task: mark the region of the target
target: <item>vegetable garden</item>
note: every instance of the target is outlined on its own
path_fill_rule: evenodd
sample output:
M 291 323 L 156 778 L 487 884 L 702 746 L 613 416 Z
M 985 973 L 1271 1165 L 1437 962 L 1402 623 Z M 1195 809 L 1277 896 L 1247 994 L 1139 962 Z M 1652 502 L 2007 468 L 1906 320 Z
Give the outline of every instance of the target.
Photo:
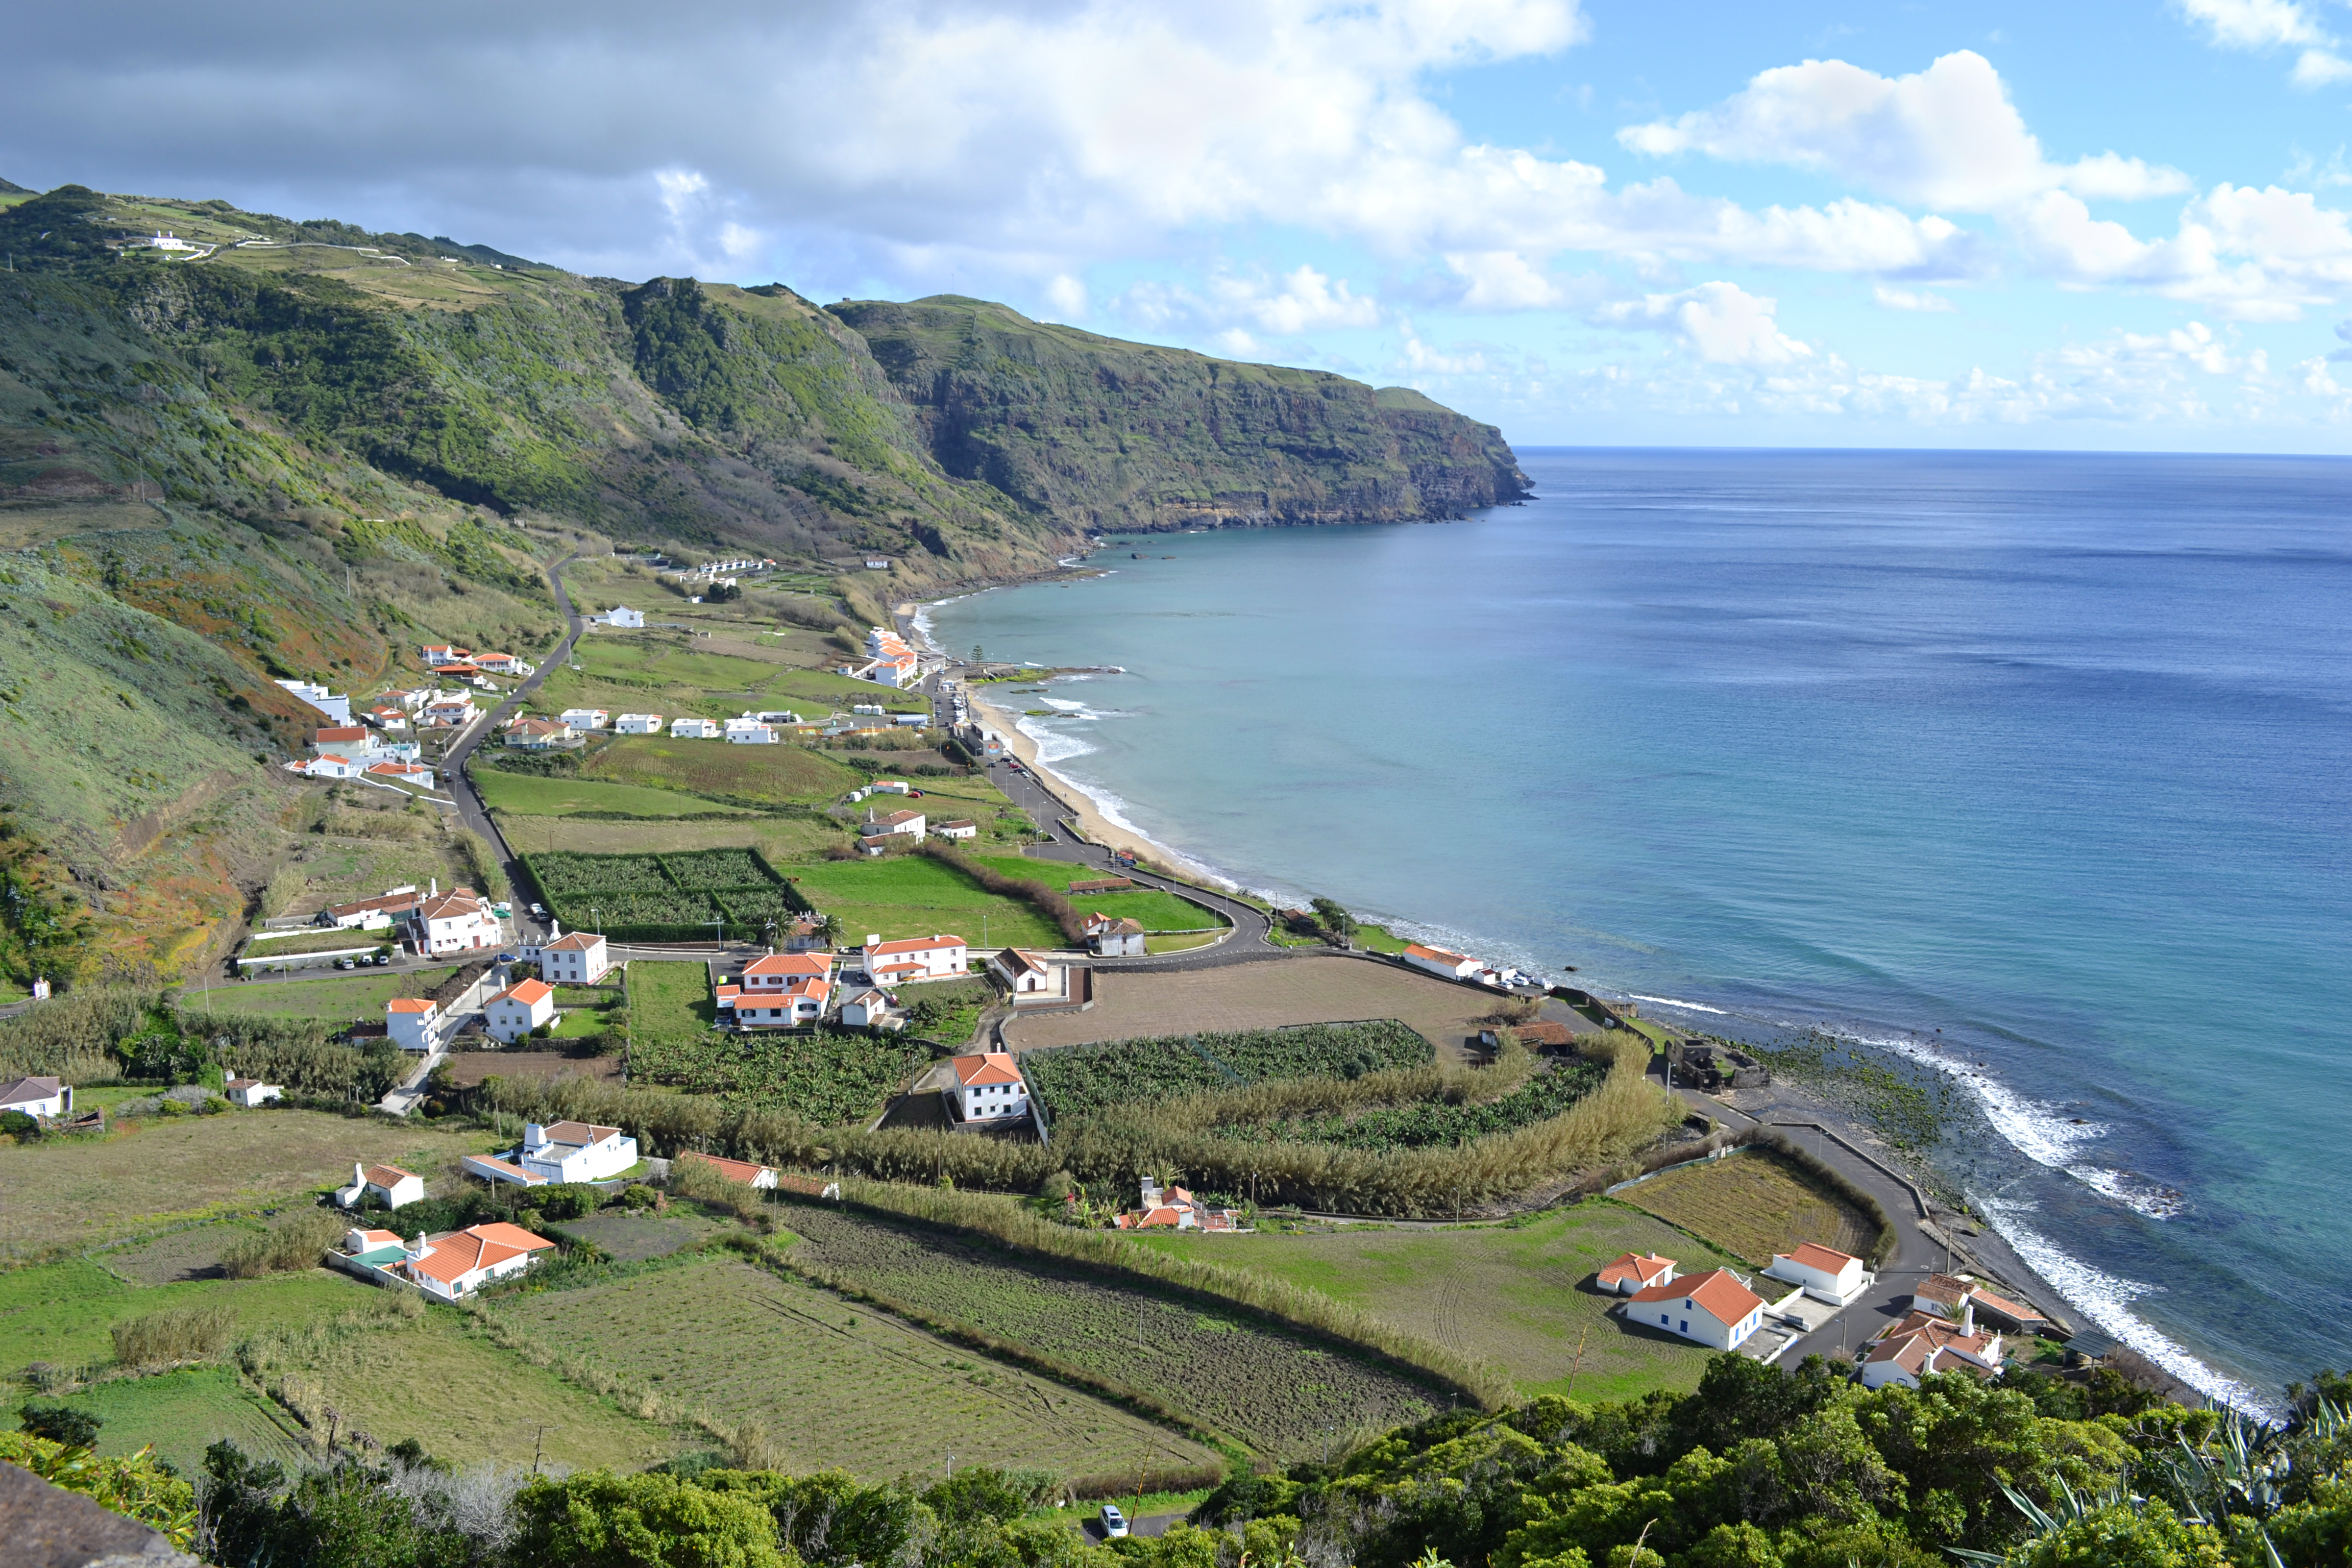
M 724 848 L 665 854 L 604 855 L 551 852 L 523 857 L 542 898 L 556 917 L 575 929 L 593 928 L 615 941 L 676 942 L 711 937 L 716 921 L 731 940 L 753 940 L 769 925 L 806 910 L 807 906 L 756 849 Z
M 823 1128 L 870 1118 L 928 1055 L 921 1047 L 864 1034 L 772 1032 L 738 1036 L 715 1030 L 708 969 L 703 963 L 638 962 L 630 965 L 631 1069 L 636 1079 L 719 1098 L 730 1110 L 786 1112 Z
M 1392 1019 L 1358 1023 L 1306 1025 L 1269 1030 L 1126 1040 L 1027 1052 L 1022 1061 L 1031 1086 L 1054 1118 L 1076 1118 L 1110 1109 L 1153 1103 L 1187 1095 L 1287 1079 L 1323 1077 L 1353 1079 L 1372 1072 L 1428 1065 L 1434 1058 L 1432 1047 L 1417 1032 Z

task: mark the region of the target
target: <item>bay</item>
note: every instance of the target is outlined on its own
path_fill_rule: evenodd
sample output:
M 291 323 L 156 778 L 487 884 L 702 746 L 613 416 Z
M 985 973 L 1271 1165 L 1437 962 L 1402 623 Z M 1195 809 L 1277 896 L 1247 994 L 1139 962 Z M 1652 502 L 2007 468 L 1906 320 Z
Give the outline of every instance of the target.
M 1043 664 L 1124 667 L 1024 700 L 1062 716 L 1024 721 L 1056 769 L 1150 837 L 1243 884 L 1291 900 L 1317 892 L 1420 933 L 1585 983 L 1737 1037 L 1818 1025 L 1948 1074 L 1973 1110 L 1934 1157 L 2077 1310 L 2214 1392 L 2262 1406 L 2317 1367 L 2352 1365 L 2347 979 L 2352 969 L 2352 531 L 2344 519 L 2352 467 L 2340 459 L 1967 453 L 1538 450 L 1521 453 L 1538 499 L 1451 524 L 1130 535 L 1093 559 L 1108 575 L 981 594 L 926 612 L 941 646 Z

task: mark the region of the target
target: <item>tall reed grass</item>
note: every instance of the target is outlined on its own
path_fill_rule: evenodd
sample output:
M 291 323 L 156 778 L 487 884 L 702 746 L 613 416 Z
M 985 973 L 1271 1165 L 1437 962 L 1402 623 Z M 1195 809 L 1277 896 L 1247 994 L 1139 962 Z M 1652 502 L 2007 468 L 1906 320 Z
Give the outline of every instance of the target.
M 114 1324 L 110 1331 L 117 1361 L 126 1367 L 151 1370 L 213 1358 L 227 1347 L 235 1316 L 226 1307 L 189 1307 L 165 1310 Z
M 335 1215 L 313 1209 L 291 1216 L 268 1230 L 244 1235 L 225 1250 L 220 1263 L 225 1274 L 231 1279 L 250 1279 L 273 1272 L 312 1268 L 345 1227 Z

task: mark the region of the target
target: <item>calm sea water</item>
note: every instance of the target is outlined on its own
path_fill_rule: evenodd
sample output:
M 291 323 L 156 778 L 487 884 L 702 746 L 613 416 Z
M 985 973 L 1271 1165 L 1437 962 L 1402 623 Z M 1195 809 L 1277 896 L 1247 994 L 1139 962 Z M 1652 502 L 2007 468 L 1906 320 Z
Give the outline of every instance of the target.
M 1027 721 L 1060 770 L 1150 837 L 1256 889 L 1333 896 L 1358 911 L 1595 985 L 1735 1036 L 1822 1024 L 1950 1075 L 1967 1109 L 1937 1158 L 2084 1315 L 2216 1392 L 2262 1404 L 2317 1367 L 2352 1365 L 2352 464 L 2329 459 L 1979 454 L 1541 450 L 1522 454 L 1540 499 L 1454 524 L 1140 536 L 1096 558 L 1108 577 L 982 594 L 929 612 L 942 646 L 1044 664 L 1126 668 L 1021 700 L 1063 716 Z

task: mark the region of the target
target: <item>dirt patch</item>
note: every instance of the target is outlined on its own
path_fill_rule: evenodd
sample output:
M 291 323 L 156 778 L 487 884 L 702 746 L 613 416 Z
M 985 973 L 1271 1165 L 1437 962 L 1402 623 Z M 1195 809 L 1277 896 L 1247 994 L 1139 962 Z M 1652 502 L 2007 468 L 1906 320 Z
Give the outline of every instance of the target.
M 621 1058 L 617 1054 L 604 1056 L 573 1056 L 562 1051 L 501 1050 L 454 1053 L 445 1058 L 453 1082 L 461 1087 L 474 1087 L 492 1076 L 551 1080 L 568 1077 L 600 1081 L 617 1081 L 621 1075 Z
M 723 1228 L 719 1224 L 696 1215 L 677 1214 L 659 1215 L 602 1214 L 563 1224 L 560 1229 L 573 1237 L 592 1242 L 619 1261 L 632 1262 L 667 1256 L 688 1247 Z
M 142 1245 L 100 1255 L 100 1260 L 107 1269 L 134 1285 L 159 1286 L 195 1279 L 220 1278 L 220 1262 L 225 1250 L 237 1239 L 252 1232 L 253 1227 L 236 1224 L 205 1226 L 172 1234 Z
M 1462 1060 L 1463 1041 L 1481 1026 L 1473 1020 L 1493 1009 L 1494 996 L 1389 965 L 1336 956 L 1309 956 L 1161 973 L 1131 973 L 1103 966 L 1094 972 L 1096 1005 L 1090 1011 L 1019 1018 L 1006 1023 L 1004 1036 L 1015 1051 L 1114 1039 L 1207 1032 L 1237 1032 L 1307 1023 L 1399 1018 L 1429 1039 L 1445 1059 Z

